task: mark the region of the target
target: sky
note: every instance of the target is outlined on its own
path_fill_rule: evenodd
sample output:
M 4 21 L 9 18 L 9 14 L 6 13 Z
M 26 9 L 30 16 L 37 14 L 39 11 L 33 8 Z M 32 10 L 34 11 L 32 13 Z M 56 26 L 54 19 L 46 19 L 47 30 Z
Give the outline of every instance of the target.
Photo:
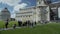
M 60 0 L 51 0 L 52 2 L 56 2 L 60 1 Z
M 15 12 L 19 11 L 20 8 L 24 8 L 32 6 L 36 6 L 36 0 L 0 0 L 0 11 L 4 9 L 6 7 L 7 7 L 11 14 L 11 17 L 14 18 L 15 16 Z
M 6 7 L 7 7 L 11 14 L 11 17 L 14 18 L 15 16 L 15 12 L 19 11 L 20 8 L 24 8 L 32 6 L 36 6 L 36 0 L 0 0 L 0 11 Z M 52 0 L 52 2 L 60 1 L 60 0 Z

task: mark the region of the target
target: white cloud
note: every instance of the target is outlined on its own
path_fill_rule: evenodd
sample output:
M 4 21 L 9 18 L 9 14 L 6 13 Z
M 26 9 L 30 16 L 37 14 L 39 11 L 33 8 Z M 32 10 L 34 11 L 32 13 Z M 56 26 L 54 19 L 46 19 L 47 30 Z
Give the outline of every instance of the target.
M 15 12 L 14 9 L 11 13 L 11 18 L 15 18 Z
M 11 18 L 15 18 L 15 14 L 11 14 Z
M 28 5 L 25 3 L 21 3 L 23 4 L 19 4 L 15 6 L 14 5 L 14 9 L 11 16 L 13 18 L 15 18 L 15 12 L 19 11 L 20 8 L 24 8 Z
M 0 0 L 0 3 L 5 3 L 11 6 L 17 5 L 20 1 L 21 3 L 21 0 Z
M 19 11 L 20 8 L 24 8 L 28 5 L 25 3 L 21 3 L 23 4 L 19 4 L 16 6 L 14 8 L 15 11 Z
M 22 2 L 22 0 L 0 0 L 0 3 L 6 4 L 10 6 L 13 6 L 14 8 L 12 13 L 11 14 L 12 19 L 14 16 L 15 18 L 15 11 L 19 11 L 20 8 L 24 8 L 28 5 L 25 3 L 17 4 L 20 2 Z

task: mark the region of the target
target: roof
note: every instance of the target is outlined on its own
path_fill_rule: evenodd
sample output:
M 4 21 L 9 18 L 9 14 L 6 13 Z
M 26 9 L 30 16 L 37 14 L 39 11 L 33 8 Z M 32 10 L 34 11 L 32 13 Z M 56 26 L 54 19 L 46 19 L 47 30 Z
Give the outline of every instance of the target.
M 60 3 L 60 1 L 56 2 L 54 2 L 50 4 L 55 4 Z
M 44 1 L 45 0 L 41 0 L 41 3 L 36 6 L 47 6 Z
M 58 6 L 59 8 L 60 6 L 60 1 L 56 2 L 54 2 L 50 4 L 49 5 L 49 6 L 54 7 Z
M 0 12 L 8 12 L 10 11 L 6 8 L 5 8 Z
M 21 8 L 19 9 L 21 10 L 33 8 L 36 8 L 36 6 L 30 6 L 32 7 Z

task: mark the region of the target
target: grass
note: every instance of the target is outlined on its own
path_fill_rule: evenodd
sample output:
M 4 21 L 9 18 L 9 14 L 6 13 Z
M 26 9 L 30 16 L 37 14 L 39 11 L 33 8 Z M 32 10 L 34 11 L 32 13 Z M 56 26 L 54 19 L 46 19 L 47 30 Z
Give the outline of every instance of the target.
M 47 24 L 38 26 L 31 28 L 29 27 L 17 29 L 4 31 L 0 31 L 0 34 L 60 34 L 60 23 L 53 23 L 51 24 Z
M 15 23 L 18 27 L 18 22 L 16 21 L 10 21 L 8 27 L 12 27 Z
M 4 26 L 4 21 L 0 21 L 0 28 L 3 28 Z
M 10 21 L 8 27 L 12 27 L 14 24 L 18 25 L 17 21 Z M 0 28 L 5 28 L 5 22 L 4 21 L 0 21 Z

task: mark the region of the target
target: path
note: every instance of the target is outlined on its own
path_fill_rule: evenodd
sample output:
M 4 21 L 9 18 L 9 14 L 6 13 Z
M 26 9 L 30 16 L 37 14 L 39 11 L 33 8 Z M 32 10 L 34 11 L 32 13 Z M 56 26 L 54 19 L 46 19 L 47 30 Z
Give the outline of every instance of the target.
M 12 27 L 10 28 L 5 29 L 7 28 L 0 28 L 0 31 L 7 30 L 9 30 L 14 29 Z M 22 28 L 20 27 L 15 27 L 18 28 Z

